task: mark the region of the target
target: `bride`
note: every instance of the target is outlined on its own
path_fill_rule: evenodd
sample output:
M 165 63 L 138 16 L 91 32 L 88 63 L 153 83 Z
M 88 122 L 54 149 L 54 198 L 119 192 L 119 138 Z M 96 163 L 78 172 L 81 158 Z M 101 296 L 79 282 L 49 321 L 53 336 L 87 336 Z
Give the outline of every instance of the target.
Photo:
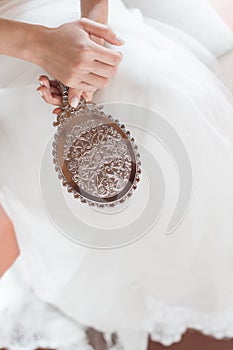
M 1 107 L 0 120 L 0 179 L 1 203 L 14 225 L 9 229 L 13 241 L 15 232 L 18 246 L 13 253 L 20 256 L 0 280 L 0 347 L 12 349 L 34 349 L 38 347 L 64 349 L 90 349 L 86 329 L 93 327 L 104 334 L 109 349 L 146 350 L 148 335 L 167 346 L 178 341 L 188 327 L 219 338 L 233 337 L 233 273 L 232 235 L 233 185 L 233 97 L 218 79 L 214 59 L 200 44 L 178 30 L 156 21 L 145 22 L 140 11 L 127 9 L 120 0 L 109 1 L 109 12 L 106 0 L 94 1 L 81 1 L 81 13 L 78 1 L 20 0 L 13 5 L 10 1 L 0 0 L 1 23 L 0 92 Z M 81 96 L 99 103 L 114 103 L 130 111 L 141 107 L 140 133 L 136 127 L 136 115 L 121 114 L 122 121 L 129 120 L 145 160 L 142 164 L 142 186 L 135 193 L 136 205 L 132 217 L 123 216 L 124 211 L 106 215 L 106 221 L 95 226 L 95 231 L 118 224 L 119 232 L 128 224 L 131 231 L 133 221 L 144 209 L 145 194 L 156 188 L 151 207 L 155 208 L 161 184 L 157 182 L 156 157 L 163 169 L 167 189 L 165 205 L 157 223 L 141 239 L 117 249 L 92 249 L 67 239 L 49 219 L 41 198 L 39 176 L 45 148 L 54 132 L 51 125 L 51 105 L 60 106 L 61 96 L 53 79 L 59 79 L 69 86 L 69 103 L 76 107 Z M 150 136 L 154 123 L 149 112 L 153 114 L 158 129 L 160 117 L 181 138 L 191 164 L 193 188 L 187 212 L 171 236 L 166 234 L 167 225 L 175 204 L 177 180 L 165 154 Z M 91 211 L 91 217 L 85 217 L 87 227 L 97 224 L 98 211 Z M 134 206 L 133 198 L 125 212 Z M 108 17 L 111 29 L 104 25 Z M 81 15 L 90 18 L 76 21 Z M 59 203 L 54 203 L 54 211 L 58 210 Z M 85 213 L 80 206 L 78 215 Z M 40 99 L 36 89 L 47 103 Z M 53 113 L 60 112 L 58 106 Z

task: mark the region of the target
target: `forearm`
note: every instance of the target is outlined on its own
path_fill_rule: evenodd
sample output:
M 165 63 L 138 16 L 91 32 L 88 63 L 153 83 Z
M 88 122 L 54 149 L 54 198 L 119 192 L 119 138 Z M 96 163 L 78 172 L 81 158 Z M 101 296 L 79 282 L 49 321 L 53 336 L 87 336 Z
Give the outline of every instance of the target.
M 81 15 L 82 17 L 86 17 L 90 19 L 100 23 L 107 24 L 108 20 L 108 0 L 81 0 Z
M 22 59 L 30 62 L 37 63 L 37 59 L 39 48 L 40 41 L 43 41 L 43 37 L 44 36 L 40 35 L 44 27 L 38 25 L 34 25 L 0 18 L 0 54 Z

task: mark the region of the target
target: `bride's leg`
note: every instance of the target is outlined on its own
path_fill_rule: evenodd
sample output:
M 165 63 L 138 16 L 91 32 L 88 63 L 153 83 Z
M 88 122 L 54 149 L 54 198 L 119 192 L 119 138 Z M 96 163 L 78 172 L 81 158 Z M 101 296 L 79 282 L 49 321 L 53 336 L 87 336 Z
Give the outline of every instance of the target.
M 14 262 L 18 256 L 19 254 L 19 250 L 15 234 L 13 225 L 11 221 L 3 209 L 1 205 L 0 206 L 0 277 L 7 271 Z
M 231 0 L 208 0 L 222 17 L 225 21 L 230 27 L 233 31 L 233 1 Z

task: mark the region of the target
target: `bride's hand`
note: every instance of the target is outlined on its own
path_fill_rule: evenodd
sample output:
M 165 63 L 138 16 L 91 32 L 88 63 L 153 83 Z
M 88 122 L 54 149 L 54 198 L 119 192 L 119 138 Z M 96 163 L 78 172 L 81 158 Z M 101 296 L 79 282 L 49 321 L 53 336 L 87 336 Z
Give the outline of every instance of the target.
M 55 106 L 61 106 L 62 102 L 61 93 L 60 89 L 58 85 L 58 81 L 54 80 L 50 80 L 47 76 L 43 75 L 41 75 L 39 79 L 40 85 L 37 89 L 37 90 L 41 95 L 45 102 Z M 93 99 L 93 95 L 95 91 L 91 92 L 81 91 L 81 96 L 83 96 L 86 100 L 87 101 L 92 101 Z M 54 114 L 58 114 L 62 111 L 60 107 L 56 107 L 53 111 Z M 76 93 L 80 93 L 77 90 Z
M 59 84 L 57 80 L 50 80 L 47 76 L 43 75 L 41 75 L 39 79 L 40 86 L 36 89 L 40 94 L 44 100 L 46 102 L 52 105 L 56 106 L 61 106 L 62 102 L 61 93 L 59 86 L 58 87 Z M 59 114 L 61 110 L 60 107 L 58 107 L 53 110 L 54 115 L 55 114 Z
M 61 93 L 56 80 L 50 80 L 47 76 L 43 75 L 41 75 L 39 79 L 40 85 L 37 90 L 41 95 L 45 101 L 46 102 L 53 105 L 58 106 L 60 106 L 62 102 L 61 99 Z M 72 95 L 74 95 L 83 96 L 87 101 L 91 101 L 93 100 L 93 96 L 97 89 L 93 89 L 93 91 L 80 91 L 76 89 L 72 89 Z M 98 44 L 99 45 L 103 46 L 105 41 L 104 39 L 99 38 L 92 35 L 90 35 L 91 40 Z M 55 114 L 59 114 L 61 111 L 60 107 L 58 107 L 53 110 L 54 115 Z
M 107 26 L 90 20 L 86 18 L 81 18 L 80 20 L 71 23 L 65 24 L 57 28 L 46 28 L 45 31 L 47 34 L 43 36 L 40 53 L 40 58 L 38 64 L 44 68 L 49 74 L 71 88 L 69 92 L 69 102 L 72 106 L 76 107 L 79 99 L 83 91 L 88 93 L 92 93 L 97 89 L 102 89 L 106 87 L 110 79 L 115 76 L 117 69 L 122 57 L 121 53 L 109 49 L 98 44 L 91 40 L 90 35 L 93 35 L 114 45 L 122 45 L 123 41 L 117 37 L 115 33 Z M 40 89 L 41 93 L 43 93 L 43 89 Z
M 93 100 L 93 96 L 96 91 L 98 90 L 96 88 L 95 90 L 90 92 L 86 91 L 84 91 L 80 94 L 87 100 L 85 101 L 91 101 Z M 93 35 L 90 35 L 91 40 L 98 44 L 99 45 L 104 46 L 105 40 L 97 37 Z

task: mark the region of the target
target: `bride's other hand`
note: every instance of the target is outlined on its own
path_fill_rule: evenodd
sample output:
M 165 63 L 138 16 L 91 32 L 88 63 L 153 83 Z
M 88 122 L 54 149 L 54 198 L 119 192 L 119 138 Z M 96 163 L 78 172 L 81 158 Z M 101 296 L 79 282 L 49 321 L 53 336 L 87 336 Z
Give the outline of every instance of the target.
M 104 40 L 113 45 L 122 45 L 123 41 L 113 32 L 111 28 L 103 24 L 97 23 L 86 18 L 81 18 L 80 20 L 70 23 L 65 24 L 57 28 L 44 28 L 44 32 L 40 40 L 40 49 L 35 63 L 44 68 L 48 73 L 68 86 L 76 90 L 70 90 L 69 97 L 69 103 L 74 107 L 76 107 L 82 91 L 93 92 L 97 89 L 102 89 L 106 87 L 110 79 L 114 77 L 122 57 L 121 52 L 113 51 L 96 43 L 88 36 L 92 35 Z M 79 90 L 80 96 L 76 95 Z
M 47 76 L 43 75 L 41 75 L 39 79 L 40 86 L 36 89 L 40 94 L 46 103 L 56 106 L 58 106 L 53 110 L 53 114 L 58 114 L 62 111 L 60 107 L 62 103 L 61 92 L 58 86 L 58 82 L 55 80 L 50 80 Z M 93 96 L 95 92 L 97 89 L 92 92 L 80 91 L 75 90 L 77 89 L 71 89 L 73 90 L 72 94 L 74 93 L 79 94 L 84 97 L 87 101 L 91 101 L 93 100 Z
M 54 80 L 50 80 L 47 76 L 43 75 L 41 75 L 39 79 L 40 86 L 37 89 L 37 90 L 40 94 L 44 100 L 46 102 L 52 105 L 59 106 L 61 106 L 62 102 L 61 96 L 61 92 L 58 85 L 59 84 L 58 81 Z M 58 110 L 58 114 L 60 112 L 60 108 L 56 110 Z
M 61 106 L 62 102 L 61 92 L 59 87 L 58 85 L 58 81 L 54 80 L 50 80 L 47 76 L 43 75 L 41 75 L 39 79 L 40 86 L 36 89 L 40 94 L 44 100 L 46 102 L 52 105 L 57 106 Z M 56 107 L 53 111 L 54 114 L 58 114 L 62 111 L 60 107 Z

